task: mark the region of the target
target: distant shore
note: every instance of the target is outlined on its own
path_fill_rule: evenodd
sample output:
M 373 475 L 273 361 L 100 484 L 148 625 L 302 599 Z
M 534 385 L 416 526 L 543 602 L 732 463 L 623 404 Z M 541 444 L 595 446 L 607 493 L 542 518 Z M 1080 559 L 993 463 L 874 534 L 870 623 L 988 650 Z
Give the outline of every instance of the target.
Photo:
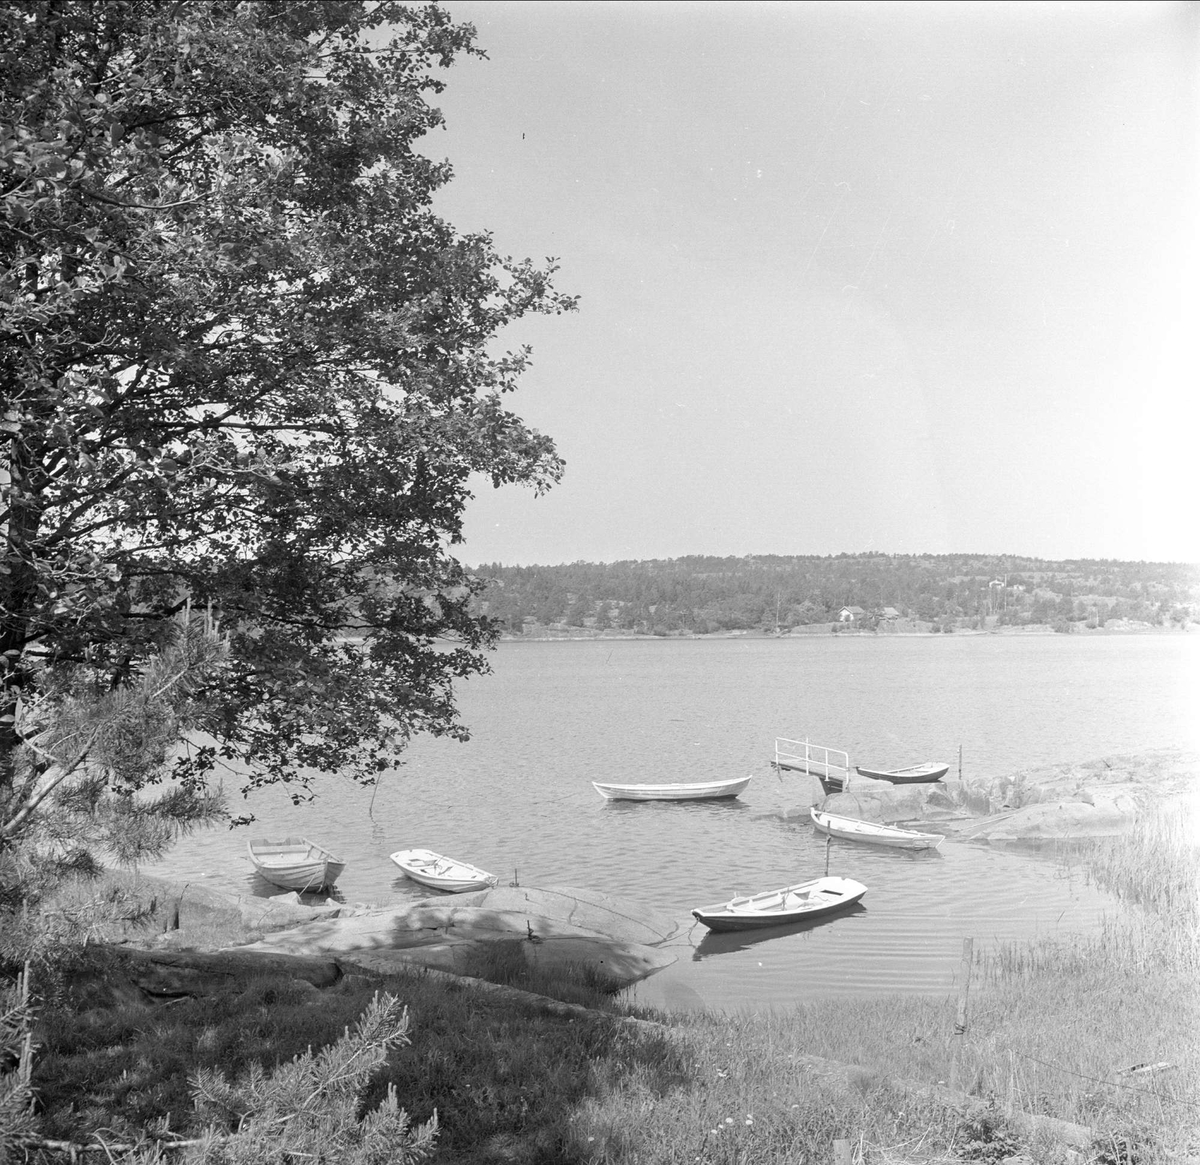
M 1079 635 L 1088 636 L 1166 635 L 1173 636 L 1200 633 L 1200 623 L 1189 622 L 1181 625 L 1159 625 L 1133 620 L 1110 620 L 1104 626 L 1088 627 L 1084 624 L 1067 624 L 1065 629 L 1048 624 L 1003 625 L 941 628 L 927 622 L 911 620 L 898 620 L 873 628 L 859 628 L 852 624 L 830 623 L 809 624 L 779 631 L 756 629 L 735 629 L 712 632 L 683 632 L 656 634 L 615 629 L 596 630 L 592 628 L 555 625 L 535 625 L 525 634 L 503 633 L 500 638 L 504 642 L 571 640 L 742 639 L 782 639 L 829 635 L 862 638 L 880 637 L 1003 636 Z

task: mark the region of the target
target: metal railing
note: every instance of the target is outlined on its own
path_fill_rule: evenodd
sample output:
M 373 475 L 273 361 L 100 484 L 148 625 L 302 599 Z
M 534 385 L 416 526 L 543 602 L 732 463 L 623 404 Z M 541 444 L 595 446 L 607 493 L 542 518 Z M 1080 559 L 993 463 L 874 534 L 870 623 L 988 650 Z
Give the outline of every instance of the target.
M 850 772 L 849 757 L 845 751 L 811 743 L 807 740 L 800 741 L 776 737 L 774 766 L 780 771 L 796 771 L 809 773 L 830 784 L 840 784 L 842 788 L 848 787 Z

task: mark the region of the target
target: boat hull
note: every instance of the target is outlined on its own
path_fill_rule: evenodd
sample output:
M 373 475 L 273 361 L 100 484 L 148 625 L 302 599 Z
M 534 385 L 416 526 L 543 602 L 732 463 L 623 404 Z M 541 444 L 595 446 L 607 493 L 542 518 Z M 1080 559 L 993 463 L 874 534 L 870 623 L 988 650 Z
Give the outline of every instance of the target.
M 814 807 L 809 810 L 812 821 L 818 831 L 840 839 L 911 850 L 938 849 L 945 836 L 898 828 L 822 812 Z
M 308 892 L 332 888 L 347 864 L 305 838 L 286 838 L 281 839 L 253 839 L 247 843 L 250 860 L 263 878 L 279 888 L 301 892 Z
M 629 800 L 640 801 L 663 800 L 669 801 L 706 800 L 736 797 L 746 788 L 752 778 L 746 777 L 733 780 L 695 783 L 644 784 L 623 784 L 592 782 L 598 793 L 607 800 Z
M 490 888 L 497 885 L 498 877 L 471 865 L 427 850 L 417 849 L 394 852 L 389 858 L 412 880 L 428 887 L 452 893 L 460 893 Z
M 867 891 L 866 886 L 851 879 L 836 877 L 824 877 L 813 881 L 694 909 L 693 916 L 711 930 L 720 933 L 771 928 L 818 919 L 847 908 L 860 901 Z
M 913 766 L 896 770 L 873 770 L 856 765 L 856 772 L 862 776 L 895 784 L 929 783 L 939 781 L 949 772 L 949 765 L 931 765 Z

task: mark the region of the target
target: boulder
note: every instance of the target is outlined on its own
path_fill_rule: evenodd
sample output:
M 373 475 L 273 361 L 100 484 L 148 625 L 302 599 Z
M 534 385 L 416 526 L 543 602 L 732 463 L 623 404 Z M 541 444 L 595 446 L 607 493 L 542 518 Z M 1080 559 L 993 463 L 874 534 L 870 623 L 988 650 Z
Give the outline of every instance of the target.
M 820 807 L 829 812 L 868 821 L 885 823 L 938 820 L 942 818 L 963 816 L 961 789 L 958 782 L 933 782 L 909 785 L 896 785 L 866 778 L 851 781 L 847 790 L 826 797 Z

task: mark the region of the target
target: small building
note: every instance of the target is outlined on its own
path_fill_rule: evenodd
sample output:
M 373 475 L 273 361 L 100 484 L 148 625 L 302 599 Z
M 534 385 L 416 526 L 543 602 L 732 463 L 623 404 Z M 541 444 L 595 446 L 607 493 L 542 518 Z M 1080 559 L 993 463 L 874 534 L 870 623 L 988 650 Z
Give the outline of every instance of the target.
M 880 618 L 887 620 L 896 620 L 902 617 L 899 611 L 895 607 L 887 606 L 880 611 Z
M 864 609 L 858 606 L 842 607 L 838 615 L 838 621 L 843 623 L 852 622 L 862 618 L 866 613 Z

